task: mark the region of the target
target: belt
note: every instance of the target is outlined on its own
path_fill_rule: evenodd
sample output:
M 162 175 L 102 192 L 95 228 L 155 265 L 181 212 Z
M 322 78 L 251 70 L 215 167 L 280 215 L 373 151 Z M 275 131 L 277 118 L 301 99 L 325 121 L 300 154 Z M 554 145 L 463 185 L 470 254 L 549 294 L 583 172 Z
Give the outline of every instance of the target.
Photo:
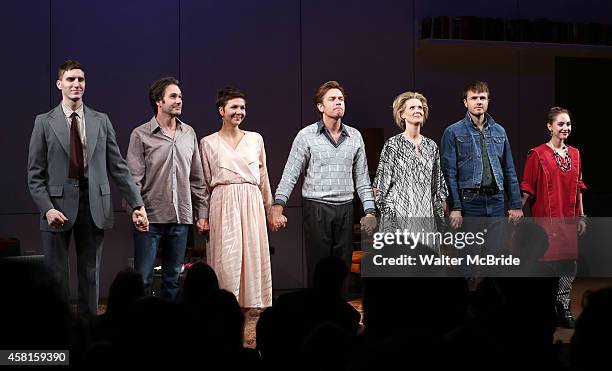
M 496 188 L 470 188 L 466 189 L 462 189 L 463 192 L 474 193 L 478 194 L 493 195 L 497 194 L 501 191 L 500 190 Z

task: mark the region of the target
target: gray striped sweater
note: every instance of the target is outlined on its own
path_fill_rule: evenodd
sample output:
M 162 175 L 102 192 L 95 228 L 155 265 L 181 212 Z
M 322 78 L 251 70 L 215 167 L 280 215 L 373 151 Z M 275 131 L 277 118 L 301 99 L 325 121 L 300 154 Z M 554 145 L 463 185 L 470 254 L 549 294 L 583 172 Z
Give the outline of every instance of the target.
M 343 128 L 348 134 L 336 148 L 325 135 L 322 120 L 300 130 L 295 138 L 280 182 L 276 191 L 275 203 L 285 205 L 300 175 L 305 172 L 302 194 L 303 198 L 330 204 L 340 204 L 352 201 L 355 189 L 365 210 L 375 210 L 375 205 L 369 175 L 364 143 L 360 132 L 353 127 L 343 124 Z

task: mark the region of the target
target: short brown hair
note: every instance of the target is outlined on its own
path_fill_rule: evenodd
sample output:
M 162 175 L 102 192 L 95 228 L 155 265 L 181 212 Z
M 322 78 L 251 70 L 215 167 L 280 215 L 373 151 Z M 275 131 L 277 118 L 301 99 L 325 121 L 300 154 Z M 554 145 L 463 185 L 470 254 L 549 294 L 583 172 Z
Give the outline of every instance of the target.
M 322 103 L 324 95 L 330 90 L 332 89 L 336 89 L 340 90 L 343 96 L 345 96 L 345 93 L 343 88 L 338 81 L 332 80 L 324 83 L 318 88 L 313 98 L 314 103 L 316 108 L 319 103 Z
M 411 91 L 400 94 L 396 97 L 393 102 L 393 116 L 396 123 L 402 130 L 406 130 L 406 126 L 404 121 L 401 117 L 401 113 L 405 110 L 406 102 L 411 99 L 418 99 L 422 103 L 423 107 L 423 111 L 424 117 L 423 124 L 427 120 L 429 111 L 427 100 L 425 96 L 417 92 L 409 92 Z
M 164 77 L 152 83 L 149 89 L 149 100 L 156 116 L 158 109 L 157 105 L 157 101 L 163 99 L 166 88 L 170 85 L 175 85 L 180 88 L 180 83 L 176 78 L 172 77 Z
M 557 116 L 563 113 L 568 114 L 566 115 L 571 116 L 569 111 L 567 109 L 557 106 L 550 108 L 549 112 L 548 113 L 548 119 L 547 123 L 551 123 L 555 120 Z
M 491 97 L 490 91 L 487 83 L 482 81 L 474 81 L 465 87 L 463 94 L 463 99 L 467 99 L 468 92 L 483 93 L 487 93 L 488 95 L 489 100 Z
M 242 98 L 246 103 L 246 97 L 245 93 L 238 89 L 233 87 L 225 87 L 217 92 L 216 106 L 217 108 L 224 107 L 228 101 L 234 99 L 238 98 Z
M 58 80 L 62 80 L 63 74 L 67 71 L 75 69 L 79 69 L 85 72 L 85 68 L 84 65 L 79 62 L 75 60 L 67 60 L 59 67 L 58 72 Z

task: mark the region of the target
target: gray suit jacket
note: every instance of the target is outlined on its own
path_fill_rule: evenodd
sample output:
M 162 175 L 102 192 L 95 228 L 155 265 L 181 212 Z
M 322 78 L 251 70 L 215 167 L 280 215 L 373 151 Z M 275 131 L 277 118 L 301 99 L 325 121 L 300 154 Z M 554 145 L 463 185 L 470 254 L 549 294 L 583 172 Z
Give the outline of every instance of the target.
M 62 229 L 69 230 L 76 219 L 79 205 L 79 190 L 68 179 L 70 152 L 70 135 L 61 104 L 49 112 L 36 117 L 29 147 L 28 166 L 28 184 L 31 195 L 41 214 L 40 227 L 41 231 L 59 231 L 48 226 L 45 215 L 48 210 L 54 208 L 62 212 L 68 219 Z M 92 216 L 97 228 L 110 229 L 114 222 L 112 202 L 108 174 L 112 177 L 125 199 L 133 209 L 144 204 L 117 144 L 114 130 L 107 115 L 84 106 L 87 143 L 87 155 L 89 190 L 89 202 Z

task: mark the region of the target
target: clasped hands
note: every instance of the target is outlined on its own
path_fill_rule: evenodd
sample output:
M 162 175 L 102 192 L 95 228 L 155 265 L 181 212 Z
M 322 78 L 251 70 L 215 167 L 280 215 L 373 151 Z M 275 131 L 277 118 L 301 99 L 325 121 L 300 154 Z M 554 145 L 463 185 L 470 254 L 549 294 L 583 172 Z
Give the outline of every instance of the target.
M 287 219 L 283 214 L 283 206 L 278 204 L 274 204 L 270 209 L 268 215 L 268 222 L 270 229 L 274 232 L 286 227 Z
M 196 221 L 195 225 L 197 232 L 201 235 L 203 235 L 210 230 L 209 221 L 208 223 L 208 218 L 201 218 Z
M 366 214 L 365 216 L 361 218 L 360 223 L 361 228 L 360 229 L 367 234 L 370 235 L 376 230 L 377 224 L 377 220 L 374 214 Z
M 149 229 L 149 223 L 146 211 L 143 205 L 134 209 L 133 210 L 131 215 L 133 224 L 136 229 L 141 232 L 147 232 Z

